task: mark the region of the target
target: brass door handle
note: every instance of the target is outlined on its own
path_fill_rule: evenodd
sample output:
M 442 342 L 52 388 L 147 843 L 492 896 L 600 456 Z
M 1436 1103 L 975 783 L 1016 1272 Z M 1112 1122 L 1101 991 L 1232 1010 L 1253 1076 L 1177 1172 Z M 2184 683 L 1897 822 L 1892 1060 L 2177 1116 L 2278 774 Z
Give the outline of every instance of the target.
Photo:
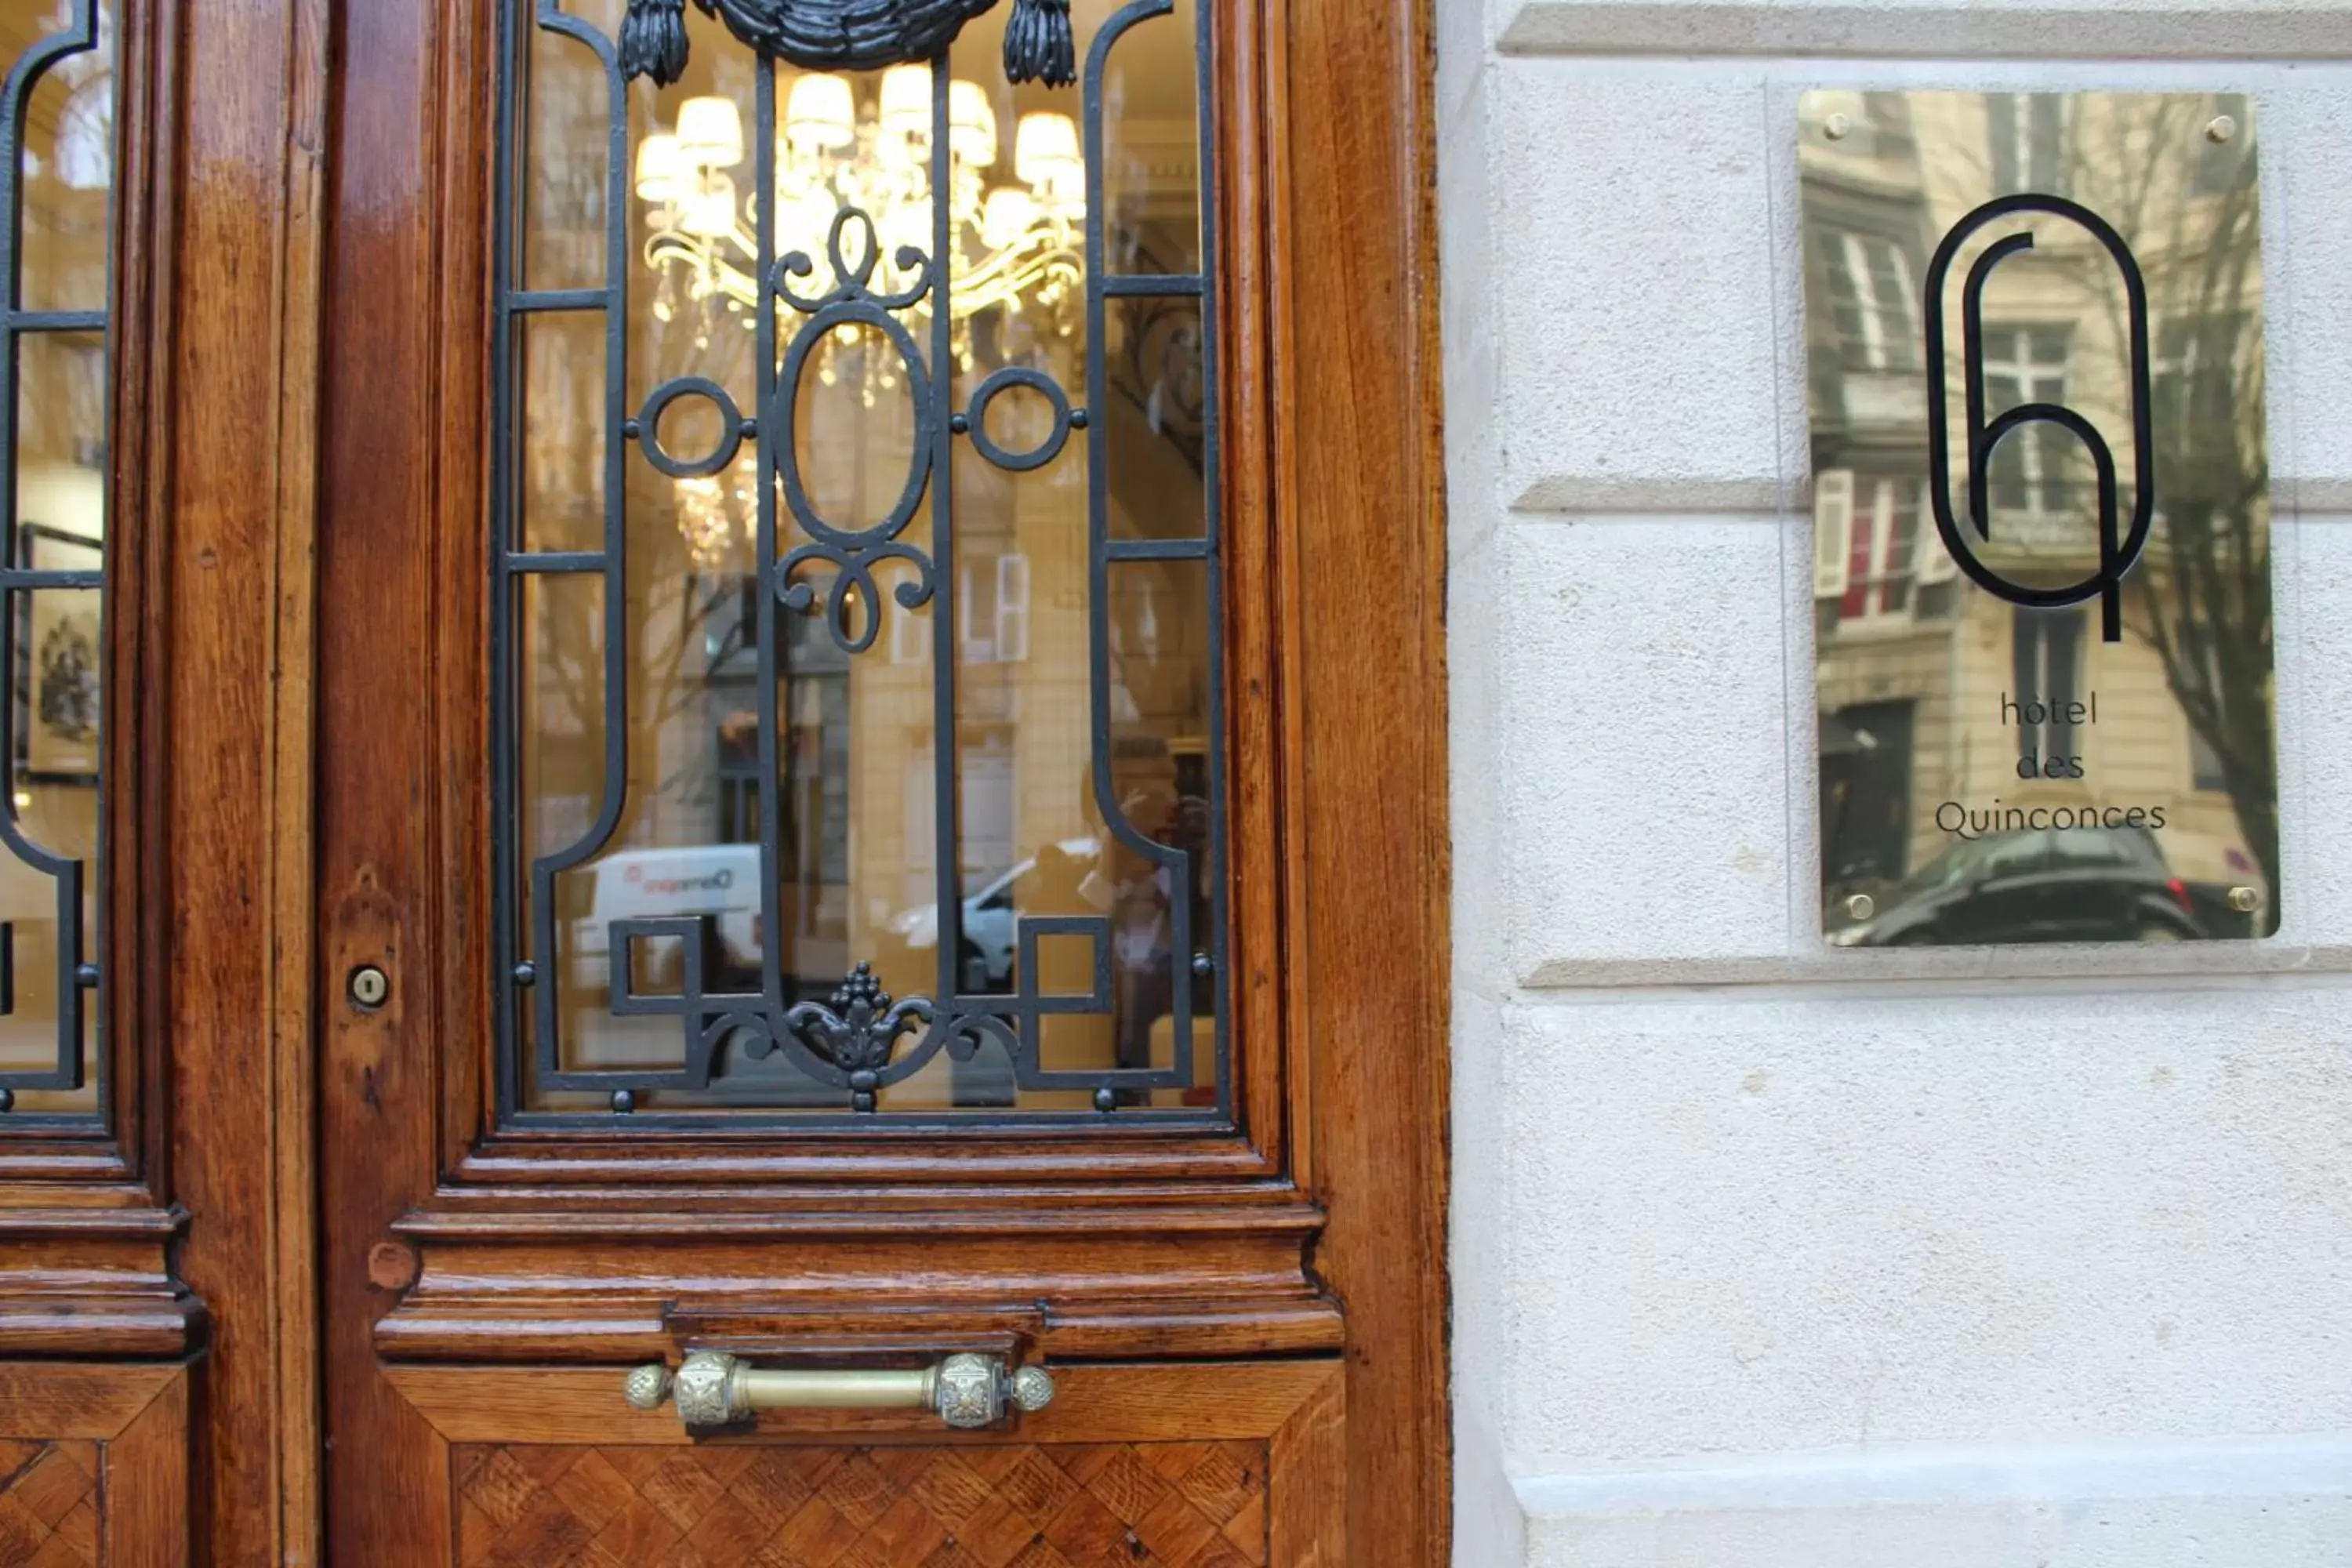
M 730 1426 L 760 1409 L 921 1409 L 933 1411 L 950 1428 L 975 1429 L 993 1426 L 1012 1408 L 1032 1413 L 1052 1403 L 1054 1381 L 1042 1368 L 1026 1366 L 1011 1373 L 1000 1356 L 956 1353 L 929 1367 L 901 1370 L 761 1369 L 725 1352 L 691 1352 L 675 1373 L 660 1363 L 637 1368 L 627 1375 L 624 1395 L 635 1409 L 652 1411 L 672 1397 L 688 1432 Z

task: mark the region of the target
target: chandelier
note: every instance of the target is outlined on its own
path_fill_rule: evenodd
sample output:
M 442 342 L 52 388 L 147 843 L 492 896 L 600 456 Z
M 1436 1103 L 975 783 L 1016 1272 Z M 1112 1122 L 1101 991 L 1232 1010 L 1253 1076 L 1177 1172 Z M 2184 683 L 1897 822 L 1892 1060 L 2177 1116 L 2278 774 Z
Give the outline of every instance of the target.
M 1076 123 L 1065 113 L 1029 112 L 1016 121 L 1010 180 L 998 175 L 998 119 L 982 87 L 958 79 L 950 84 L 945 200 L 950 237 L 948 297 L 959 366 L 971 368 L 971 321 L 984 312 L 1034 313 L 1055 337 L 1073 335 L 1082 305 L 1085 170 Z M 883 71 L 876 96 L 864 103 L 845 76 L 812 71 L 793 80 L 776 144 L 775 254 L 821 256 L 837 211 L 854 205 L 872 218 L 878 249 L 877 292 L 908 288 L 919 274 L 896 265 L 902 246 L 929 256 L 935 248 L 932 73 L 927 65 L 901 65 Z M 756 196 L 740 196 L 732 173 L 747 162 L 742 118 L 733 99 L 700 95 L 683 101 L 675 128 L 646 135 L 636 149 L 634 183 L 648 230 L 643 258 L 659 280 L 652 312 L 666 323 L 686 308 L 699 311 L 703 342 L 722 310 L 751 324 L 763 292 L 757 278 Z M 831 385 L 843 351 L 836 332 L 819 353 L 818 374 Z M 886 373 L 868 378 L 863 391 L 868 404 L 895 379 Z M 927 317 L 936 293 L 911 307 Z

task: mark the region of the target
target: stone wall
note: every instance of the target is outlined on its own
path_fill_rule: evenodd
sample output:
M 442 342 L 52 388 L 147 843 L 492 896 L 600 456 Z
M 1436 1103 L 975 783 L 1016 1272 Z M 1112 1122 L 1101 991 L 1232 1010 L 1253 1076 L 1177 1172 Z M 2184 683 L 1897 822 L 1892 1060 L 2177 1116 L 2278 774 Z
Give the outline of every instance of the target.
M 2352 1561 L 2352 3 L 1617 3 L 1613 0 L 1436 0 L 1451 510 L 1450 641 L 1454 795 L 1454 1310 L 1458 1564 L 1492 1568 L 2313 1568 Z M 1819 941 L 1810 524 L 1795 142 L 1797 96 L 1813 87 L 2246 91 L 2261 130 L 2275 516 L 2284 929 L 2273 942 L 2138 950 L 1831 951 Z

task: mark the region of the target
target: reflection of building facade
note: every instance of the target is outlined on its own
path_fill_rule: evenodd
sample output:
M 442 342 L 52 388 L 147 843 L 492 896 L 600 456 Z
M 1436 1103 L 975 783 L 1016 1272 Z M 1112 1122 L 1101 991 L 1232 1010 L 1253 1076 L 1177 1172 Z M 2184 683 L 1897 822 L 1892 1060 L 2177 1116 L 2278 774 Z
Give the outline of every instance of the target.
M 1927 866 L 1953 844 L 1937 807 L 2122 805 L 2162 813 L 2161 847 L 2176 876 L 2200 887 L 2271 883 L 2275 853 L 2268 775 L 2251 764 L 2268 735 L 2247 741 L 2233 781 L 2228 684 L 2210 673 L 2242 626 L 2260 624 L 2262 674 L 2243 688 L 2267 707 L 2267 604 L 2208 603 L 2180 579 L 2181 552 L 2227 556 L 2242 540 L 2267 579 L 2266 470 L 2260 466 L 2260 271 L 2251 265 L 2256 230 L 2243 102 L 2222 96 L 2207 109 L 2245 127 L 2234 142 L 2212 142 L 2178 100 L 2077 100 L 2077 121 L 2052 96 L 1852 94 L 1818 96 L 1802 140 L 1813 451 L 1824 901 L 1832 920 L 1849 892 L 1880 890 Z M 2147 279 L 2158 505 L 2155 541 L 2126 591 L 2124 640 L 2103 642 L 2095 603 L 2060 611 L 2013 606 L 1965 581 L 1941 542 L 1929 504 L 1923 290 L 1929 256 L 1947 231 L 1989 194 L 2069 194 L 2078 167 L 2109 164 L 2124 143 L 2177 150 L 2153 158 L 2134 205 L 2104 213 L 2129 243 Z M 2034 219 L 2035 248 L 2003 260 L 1984 293 L 1982 377 L 1987 417 L 2025 403 L 2081 410 L 2114 447 L 2129 515 L 2132 427 L 2121 283 L 2088 234 L 2057 219 Z M 2081 444 L 2051 424 L 2021 427 L 1996 449 L 1988 477 L 1990 531 L 1978 555 L 2020 583 L 2078 580 L 2098 563 L 2092 467 Z M 1952 327 L 1948 384 L 1954 410 L 1964 405 L 1958 333 Z M 1962 269 L 1980 245 L 1964 251 L 1945 290 L 1948 321 L 1956 322 Z M 2181 237 L 2198 224 L 2218 225 L 2221 245 L 2194 248 Z M 1958 456 L 1951 503 L 1967 517 Z M 1831 113 L 1845 117 L 1841 136 L 1822 134 Z M 2250 825 L 2235 803 L 2263 800 Z
M 902 605 L 895 591 L 915 580 L 898 561 L 877 569 L 877 602 L 851 605 L 847 629 L 862 635 L 878 616 L 865 651 L 841 647 L 825 619 L 831 578 L 822 568 L 812 615 L 777 609 L 776 689 L 760 689 L 754 534 L 758 464 L 749 446 L 713 480 L 672 480 L 634 458 L 627 464 L 628 793 L 606 854 L 557 879 L 565 1031 L 584 1066 L 635 1065 L 676 1056 L 672 1019 L 614 1017 L 604 926 L 649 910 L 617 901 L 601 868 L 612 857 L 677 851 L 695 882 L 726 873 L 726 895 L 709 894 L 716 917 L 704 970 L 745 983 L 771 942 L 799 1000 L 823 1000 L 861 961 L 893 995 L 937 995 L 943 927 L 961 925 L 953 973 L 967 994 L 1006 994 L 1021 984 L 1019 924 L 1024 918 L 1103 916 L 1116 945 L 1173 974 L 1190 961 L 1171 952 L 1150 900 L 1175 897 L 1115 844 L 1095 805 L 1087 441 L 1071 439 L 1055 460 L 1026 473 L 984 463 L 960 444 L 952 559 L 940 560 L 929 603 Z M 1207 795 L 1211 584 L 1202 563 L 1183 559 L 1112 563 L 1105 571 L 1112 789 L 1135 829 L 1163 843 L 1192 833 L 1184 802 Z M 1206 523 L 1198 302 L 1151 298 L 1110 300 L 1106 313 L 1107 526 L 1111 539 L 1197 540 Z M 1107 83 L 1106 242 L 1114 271 L 1181 272 L 1199 266 L 1196 129 L 1189 49 L 1136 47 Z M 533 643 L 522 680 L 528 836 L 535 853 L 573 842 L 604 789 L 604 614 L 593 594 L 542 582 L 525 611 Z M 809 504 L 837 526 L 862 527 L 890 510 L 919 439 L 902 365 L 873 331 L 836 332 L 799 390 L 797 453 Z M 525 328 L 521 506 L 533 549 L 590 549 L 603 528 L 601 351 L 597 324 Z M 533 45 L 534 179 L 526 208 L 540 285 L 577 283 L 602 268 L 602 80 L 560 42 Z M 632 405 L 668 377 L 701 374 L 753 402 L 751 319 L 723 298 L 683 299 L 676 278 L 633 274 L 627 329 Z M 1084 313 L 1067 310 L 987 309 L 956 324 L 959 407 L 992 371 L 1024 365 L 1074 391 L 1086 385 Z M 1148 985 L 1098 1016 L 1076 1011 L 1039 1020 L 1045 1065 L 1066 1069 L 1162 1065 L 1175 1058 L 1165 996 Z M 719 846 L 758 844 L 765 788 L 776 800 L 781 931 L 718 906 L 740 895 Z M 1001 1065 L 944 1058 L 885 1097 L 884 1110 L 1013 1102 Z M 715 42 L 695 55 L 697 74 L 632 119 L 634 140 L 698 95 L 730 96 L 751 120 L 742 54 Z M 1035 987 L 1048 994 L 1086 994 L 1095 971 L 1088 942 L 1066 936 L 1036 942 Z M 1045 399 L 1028 392 L 1000 397 L 985 417 L 999 447 L 1021 451 L 1052 431 Z M 673 451 L 706 450 L 716 436 L 706 409 L 679 405 L 661 438 Z M 958 86 L 992 79 L 992 31 L 976 28 L 956 49 Z M 940 617 L 952 605 L 951 721 L 940 724 Z M 646 982 L 675 985 L 675 943 L 636 954 Z M 939 909 L 940 856 L 965 894 L 961 918 L 943 921 Z M 771 782 L 759 750 L 760 707 L 774 703 L 778 744 Z M 955 797 L 942 812 L 937 737 L 951 732 Z M 1086 1092 L 1024 1093 L 1024 1109 L 1086 1108 Z M 998 80 L 996 121 L 1008 127 L 1033 106 Z M 903 535 L 929 554 L 933 521 L 928 498 Z M 771 1102 L 790 1088 L 747 1062 L 740 1073 Z M 1205 1071 L 1213 1021 L 1197 1014 L 1193 1060 Z M 805 541 L 781 501 L 779 555 Z M 919 310 L 899 313 L 927 353 L 929 330 Z

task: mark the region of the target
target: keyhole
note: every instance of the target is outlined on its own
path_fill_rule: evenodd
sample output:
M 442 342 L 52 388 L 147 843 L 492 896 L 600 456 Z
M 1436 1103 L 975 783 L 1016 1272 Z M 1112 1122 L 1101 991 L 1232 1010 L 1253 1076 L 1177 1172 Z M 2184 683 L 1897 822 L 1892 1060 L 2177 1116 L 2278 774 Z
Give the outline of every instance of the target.
M 380 1007 L 388 996 L 389 979 L 381 968 L 372 964 L 358 967 L 352 973 L 349 982 L 349 993 L 353 1003 L 362 1007 L 371 1009 Z

